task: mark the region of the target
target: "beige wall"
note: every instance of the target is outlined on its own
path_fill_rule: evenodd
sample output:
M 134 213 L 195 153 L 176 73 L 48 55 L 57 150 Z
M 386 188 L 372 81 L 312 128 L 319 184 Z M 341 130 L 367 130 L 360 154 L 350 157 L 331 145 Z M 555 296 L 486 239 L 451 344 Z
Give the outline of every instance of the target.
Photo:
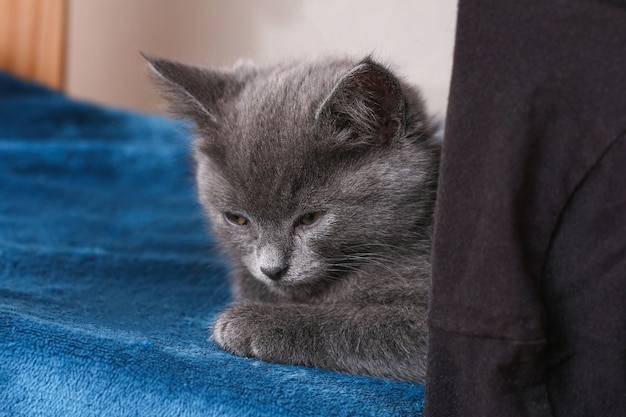
M 227 66 L 242 58 L 262 63 L 332 54 L 366 55 L 370 53 L 388 63 L 409 79 L 421 85 L 432 111 L 441 114 L 445 111 L 452 57 L 456 7 L 456 0 L 164 0 L 70 0 L 67 54 L 66 90 L 73 96 L 106 104 L 151 111 L 156 110 L 159 102 L 147 81 L 139 51 L 205 65 Z

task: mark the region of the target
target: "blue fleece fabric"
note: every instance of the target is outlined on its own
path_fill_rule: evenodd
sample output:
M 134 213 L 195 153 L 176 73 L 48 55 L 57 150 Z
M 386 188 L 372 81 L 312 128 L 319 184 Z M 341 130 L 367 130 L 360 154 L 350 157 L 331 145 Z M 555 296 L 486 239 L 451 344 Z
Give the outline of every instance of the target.
M 300 367 L 271 364 L 226 354 L 207 339 L 209 324 L 230 299 L 226 269 L 206 229 L 195 195 L 189 155 L 189 136 L 181 123 L 162 118 L 89 105 L 0 73 L 0 416 L 351 416 L 422 415 L 423 386 Z

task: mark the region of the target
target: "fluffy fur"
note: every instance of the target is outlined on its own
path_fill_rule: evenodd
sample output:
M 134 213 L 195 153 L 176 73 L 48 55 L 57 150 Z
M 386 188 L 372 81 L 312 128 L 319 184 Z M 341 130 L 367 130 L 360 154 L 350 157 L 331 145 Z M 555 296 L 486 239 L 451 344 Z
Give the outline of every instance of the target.
M 212 227 L 232 265 L 232 280 L 236 300 L 214 321 L 213 338 L 222 348 L 236 354 L 274 362 L 326 368 L 351 373 L 422 382 L 425 374 L 432 221 L 440 152 L 418 91 L 370 58 L 359 61 L 346 59 L 261 67 L 241 65 L 229 70 L 201 69 L 162 59 L 148 58 L 155 78 L 173 113 L 193 121 L 197 132 L 196 151 L 198 193 Z

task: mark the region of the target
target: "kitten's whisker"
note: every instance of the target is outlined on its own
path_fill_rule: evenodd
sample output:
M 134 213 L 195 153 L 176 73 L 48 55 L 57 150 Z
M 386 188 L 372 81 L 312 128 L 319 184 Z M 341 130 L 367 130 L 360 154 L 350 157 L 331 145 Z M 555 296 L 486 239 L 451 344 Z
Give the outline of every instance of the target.
M 373 264 L 382 268 L 393 275 L 406 281 L 406 277 L 405 277 L 387 264 L 387 262 L 392 263 L 393 261 L 392 257 L 387 258 L 376 254 L 365 254 L 361 255 L 349 255 L 345 257 L 351 261 L 357 260 L 364 261 L 363 265 Z
M 370 266 L 370 262 L 357 263 L 351 262 L 349 263 L 344 263 L 334 264 L 333 272 L 355 272 L 363 274 L 373 279 L 378 280 L 382 280 L 387 278 L 369 271 L 365 267 Z M 404 282 L 406 282 L 406 280 L 402 275 L 390 268 L 385 266 L 381 263 L 379 266 L 391 273 L 395 276 L 399 278 Z M 328 269 L 329 271 L 332 269 Z

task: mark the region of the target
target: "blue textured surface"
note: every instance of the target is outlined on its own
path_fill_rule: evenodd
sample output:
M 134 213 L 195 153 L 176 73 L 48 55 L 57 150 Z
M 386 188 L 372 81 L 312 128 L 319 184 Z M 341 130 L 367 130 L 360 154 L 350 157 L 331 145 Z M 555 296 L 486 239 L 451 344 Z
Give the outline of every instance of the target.
M 208 234 L 194 194 L 187 132 L 180 123 L 156 116 L 141 115 L 72 101 L 58 94 L 0 73 L 0 416 L 355 416 L 422 415 L 423 386 L 340 374 L 323 370 L 271 364 L 226 354 L 207 340 L 207 326 L 229 299 L 226 270 Z

